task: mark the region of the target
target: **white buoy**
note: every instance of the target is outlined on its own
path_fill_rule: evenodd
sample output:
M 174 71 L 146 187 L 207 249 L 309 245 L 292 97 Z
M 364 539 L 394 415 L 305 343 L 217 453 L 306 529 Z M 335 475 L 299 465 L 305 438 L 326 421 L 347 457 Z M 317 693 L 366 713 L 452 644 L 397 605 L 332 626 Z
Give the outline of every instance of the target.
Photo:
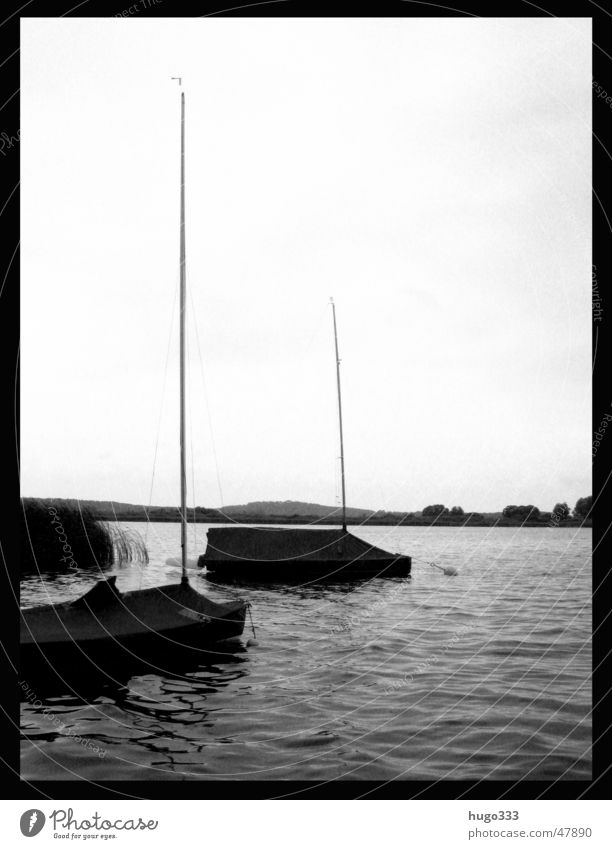
M 251 638 L 247 641 L 247 645 L 248 647 L 253 646 L 258 646 L 259 644 L 257 640 L 253 638 Z
M 456 567 L 450 566 L 443 567 L 431 561 L 430 565 L 442 571 L 445 575 L 450 576 L 456 576 L 460 573 Z
M 181 558 L 177 557 L 170 557 L 166 559 L 165 564 L 171 566 L 182 568 L 182 563 Z M 197 567 L 198 559 L 188 558 L 187 561 L 187 567 L 191 569 L 195 569 Z

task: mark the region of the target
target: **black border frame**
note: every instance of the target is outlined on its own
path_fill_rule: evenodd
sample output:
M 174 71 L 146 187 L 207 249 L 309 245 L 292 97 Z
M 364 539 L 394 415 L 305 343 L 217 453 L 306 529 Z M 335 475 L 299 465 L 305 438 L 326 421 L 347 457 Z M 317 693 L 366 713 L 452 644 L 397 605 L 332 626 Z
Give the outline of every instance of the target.
M 2 214 L 0 305 L 0 339 L 5 347 L 1 361 L 6 375 L 1 422 L 6 431 L 2 444 L 6 447 L 3 481 L 6 496 L 0 526 L 0 597 L 6 607 L 0 619 L 0 680 L 4 683 L 0 708 L 0 772 L 5 798 L 52 799 L 216 799 L 225 798 L 258 799 L 278 798 L 329 799 L 379 798 L 390 799 L 610 799 L 611 761 L 606 753 L 605 736 L 609 737 L 610 691 L 609 624 L 612 572 L 604 553 L 608 523 L 604 504 L 612 471 L 609 446 L 605 440 L 598 451 L 594 468 L 593 669 L 593 781 L 495 781 L 395 781 L 382 785 L 377 782 L 339 780 L 325 783 L 274 781 L 233 782 L 217 780 L 171 781 L 51 781 L 29 782 L 19 779 L 19 697 L 14 666 L 18 658 L 17 618 L 13 600 L 19 593 L 19 551 L 17 533 L 20 506 L 18 453 L 19 343 L 19 145 L 0 161 L 0 210 Z M 571 3 L 549 1 L 544 5 L 521 0 L 495 2 L 428 3 L 423 0 L 386 0 L 357 4 L 296 0 L 272 0 L 246 5 L 206 2 L 195 7 L 185 0 L 167 0 L 143 12 L 150 17 L 201 17 L 205 16 L 276 17 L 591 17 L 593 26 L 593 82 L 612 93 L 612 42 L 609 37 L 612 14 L 590 0 Z M 612 117 L 607 105 L 593 98 L 593 263 L 596 267 L 603 308 L 602 320 L 593 324 L 594 428 L 612 402 L 612 391 L 604 391 L 610 348 L 607 292 L 604 283 L 609 277 L 611 224 L 606 196 L 612 183 L 612 154 L 608 152 Z M 3 6 L 0 33 L 5 35 L 2 68 L 3 94 L 0 104 L 0 130 L 13 135 L 19 126 L 19 50 L 21 17 L 113 17 L 126 5 L 106 0 L 84 0 L 76 4 L 32 0 Z

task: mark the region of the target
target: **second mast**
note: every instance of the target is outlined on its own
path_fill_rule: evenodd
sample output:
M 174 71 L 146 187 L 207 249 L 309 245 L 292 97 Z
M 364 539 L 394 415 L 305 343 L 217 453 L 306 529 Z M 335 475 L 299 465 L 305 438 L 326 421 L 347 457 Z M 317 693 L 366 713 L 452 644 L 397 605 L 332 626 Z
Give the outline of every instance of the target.
M 342 527 L 343 531 L 347 532 L 346 517 L 345 471 L 344 462 L 344 456 L 343 433 L 342 410 L 340 370 L 340 363 L 338 343 L 335 304 L 332 297 L 330 300 L 332 306 L 336 361 L 337 384 L 338 404 L 339 422 L 340 444 L 341 477 L 342 493 Z

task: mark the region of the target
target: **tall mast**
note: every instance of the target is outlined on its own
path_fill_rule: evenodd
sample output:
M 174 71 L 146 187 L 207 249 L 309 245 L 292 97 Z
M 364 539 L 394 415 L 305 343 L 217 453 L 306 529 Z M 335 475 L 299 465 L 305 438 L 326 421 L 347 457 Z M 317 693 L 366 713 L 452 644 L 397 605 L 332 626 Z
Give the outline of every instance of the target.
M 182 583 L 188 583 L 187 566 L 187 516 L 186 493 L 186 455 L 185 418 L 185 329 L 186 295 L 185 242 L 185 103 L 184 92 L 181 92 L 181 175 L 180 198 L 180 478 L 181 500 L 181 543 L 182 565 Z
M 342 527 L 343 531 L 347 532 L 346 517 L 345 471 L 344 462 L 343 428 L 342 417 L 341 385 L 340 376 L 340 362 L 339 354 L 335 305 L 332 297 L 330 300 L 332 306 L 336 361 L 337 384 L 338 404 L 339 422 L 340 444 L 341 477 L 342 485 Z

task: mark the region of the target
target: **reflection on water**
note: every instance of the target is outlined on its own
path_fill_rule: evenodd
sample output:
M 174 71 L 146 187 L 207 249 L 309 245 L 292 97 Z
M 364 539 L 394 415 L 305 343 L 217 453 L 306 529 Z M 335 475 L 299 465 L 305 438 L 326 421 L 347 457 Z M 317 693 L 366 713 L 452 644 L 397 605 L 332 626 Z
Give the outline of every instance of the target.
M 64 668 L 60 671 L 37 668 L 34 674 L 27 674 L 27 687 L 20 687 L 21 702 L 32 702 L 31 693 L 35 692 L 38 699 L 47 700 L 54 697 L 67 695 L 90 701 L 100 695 L 116 698 L 123 695 L 131 681 L 144 676 L 155 676 L 177 682 L 191 682 L 195 673 L 202 674 L 212 670 L 218 677 L 224 668 L 241 662 L 240 655 L 246 653 L 246 647 L 235 639 L 216 645 L 215 651 L 187 649 L 183 647 L 180 652 L 174 651 L 152 661 L 142 661 L 136 656 L 112 663 L 112 671 L 97 670 L 89 664 L 79 667 Z
M 27 778 L 145 779 L 225 778 L 330 780 L 336 779 L 453 779 L 590 778 L 590 530 L 568 529 L 361 528 L 359 535 L 381 546 L 416 556 L 412 579 L 382 579 L 348 584 L 290 587 L 216 585 L 195 573 L 192 584 L 219 602 L 239 594 L 252 600 L 258 646 L 247 646 L 248 626 L 241 641 L 226 644 L 218 655 L 201 656 L 155 674 L 133 671 L 99 687 L 79 679 L 54 692 L 42 689 L 23 703 L 22 775 Z M 179 526 L 164 524 L 149 528 L 151 561 L 144 571 L 128 566 L 120 570 L 118 584 L 122 590 L 174 581 L 179 571 L 164 562 L 178 550 Z M 23 603 L 43 603 L 74 597 L 88 589 L 94 576 L 45 582 L 30 577 L 22 586 Z M 461 575 L 452 579 L 424 564 L 431 559 L 458 567 Z M 205 548 L 205 526 L 197 527 L 199 552 Z

